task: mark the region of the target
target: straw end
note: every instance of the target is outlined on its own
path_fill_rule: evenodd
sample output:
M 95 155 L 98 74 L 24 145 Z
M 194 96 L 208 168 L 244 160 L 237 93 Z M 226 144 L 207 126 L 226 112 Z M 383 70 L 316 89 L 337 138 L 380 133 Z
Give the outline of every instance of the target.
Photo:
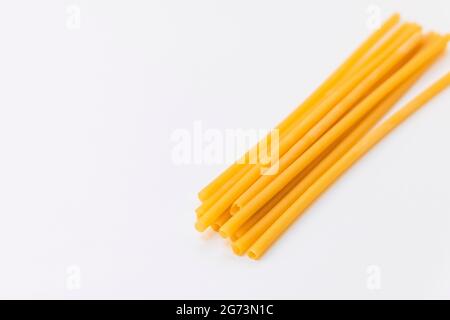
M 201 221 L 197 221 L 195 224 L 195 229 L 200 232 L 202 232 L 206 230 L 207 226 L 203 223 Z

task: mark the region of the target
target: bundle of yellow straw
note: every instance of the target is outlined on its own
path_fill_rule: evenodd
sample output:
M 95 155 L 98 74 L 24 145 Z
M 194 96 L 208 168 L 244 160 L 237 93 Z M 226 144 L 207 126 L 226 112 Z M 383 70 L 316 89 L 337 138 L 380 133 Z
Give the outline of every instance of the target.
M 275 141 L 268 136 L 198 193 L 202 204 L 197 210 L 196 230 L 203 231 L 210 227 L 219 232 L 223 237 L 231 239 L 233 251 L 239 255 L 247 253 L 250 258 L 258 259 L 307 208 L 335 181 L 373 146 L 429 100 L 450 85 L 450 73 L 448 73 L 387 119 L 379 123 L 385 115 L 445 50 L 450 37 L 433 32 L 424 34 L 420 25 L 413 23 L 400 23 L 400 16 L 396 14 L 391 17 L 363 43 L 326 81 L 291 114 L 276 127 L 279 139 Z M 256 164 L 248 161 L 252 154 L 268 149 L 267 145 L 277 143 L 276 173 L 265 174 L 263 169 L 267 164 L 267 157 L 260 157 Z

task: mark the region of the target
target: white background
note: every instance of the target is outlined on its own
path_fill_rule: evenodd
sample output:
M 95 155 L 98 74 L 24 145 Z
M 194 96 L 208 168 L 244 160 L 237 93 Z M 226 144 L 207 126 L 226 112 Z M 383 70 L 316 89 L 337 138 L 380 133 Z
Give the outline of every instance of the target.
M 259 0 L 199 1 L 93 1 L 3 1 L 0 5 L 0 275 L 0 298 L 373 298 L 450 298 L 450 149 L 450 91 L 439 96 L 373 150 L 324 195 L 259 262 L 234 256 L 225 241 L 209 232 L 200 235 L 193 228 L 196 193 L 227 165 L 173 165 L 171 134 L 178 129 L 190 130 L 197 119 L 207 128 L 271 128 L 309 94 L 369 33 L 370 4 L 378 5 L 384 18 L 397 10 L 406 19 L 419 22 L 427 29 L 450 33 L 450 1 L 263 1 Z M 448 56 L 434 66 L 410 93 L 409 98 L 450 68 Z M 372 265 L 381 272 L 381 287 L 377 291 L 367 285 Z M 72 25 L 70 4 L 80 9 L 80 28 Z

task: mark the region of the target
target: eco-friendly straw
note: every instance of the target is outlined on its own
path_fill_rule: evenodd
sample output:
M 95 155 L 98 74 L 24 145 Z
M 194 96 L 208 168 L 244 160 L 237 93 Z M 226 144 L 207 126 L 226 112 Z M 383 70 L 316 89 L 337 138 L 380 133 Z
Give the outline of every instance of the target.
M 276 127 L 278 136 L 269 135 L 252 148 L 198 194 L 202 203 L 196 210 L 197 216 L 196 229 L 202 231 L 209 227 L 232 241 L 232 250 L 239 255 L 246 253 L 250 258 L 258 259 L 315 200 L 361 157 L 380 140 L 429 100 L 450 84 L 450 74 L 446 75 L 381 124 L 377 125 L 385 115 L 445 50 L 450 35 L 443 36 L 433 32 L 423 36 L 420 25 L 413 23 L 398 24 L 399 14 L 392 16 L 376 31 L 311 95 L 292 113 Z M 268 165 L 277 170 L 265 173 Z M 277 150 L 272 152 L 275 145 Z
M 419 26 L 407 26 L 406 32 L 395 42 L 384 52 L 376 58 L 380 61 L 384 61 L 380 66 L 373 71 L 371 76 L 361 81 L 358 86 L 339 103 L 298 141 L 291 148 L 279 161 L 279 171 L 282 171 L 292 163 L 331 127 L 363 97 L 369 93 L 379 81 L 393 69 L 404 57 L 418 45 L 420 39 L 414 38 L 411 47 L 406 49 L 401 45 L 413 35 L 417 35 L 420 30 Z M 266 175 L 261 177 L 236 200 L 232 209 L 233 213 L 246 204 L 271 181 L 275 178 L 275 175 Z M 391 54 L 395 50 L 395 54 Z
M 290 126 L 299 117 L 307 110 L 311 107 L 342 78 L 345 74 L 350 69 L 381 39 L 400 21 L 400 15 L 397 13 L 393 15 L 377 30 L 357 49 L 353 53 L 326 81 L 293 112 L 276 127 L 281 131 L 282 131 Z M 199 198 L 203 201 L 212 195 L 225 181 L 229 179 L 243 167 L 245 167 L 239 163 L 245 163 L 245 161 L 240 161 L 240 162 L 233 164 L 211 183 L 199 192 Z M 246 159 L 251 151 L 250 151 L 242 158 Z
M 362 138 L 395 104 L 409 89 L 435 60 L 432 60 L 419 70 L 414 76 L 409 79 L 387 97 L 358 124 L 333 150 L 327 157 L 323 160 L 299 183 L 263 217 L 259 219 L 244 233 L 232 245 L 234 251 L 238 254 L 243 254 L 261 235 L 265 231 L 273 224 L 280 215 L 285 211 L 322 175 Z
M 376 68 L 382 61 L 383 57 L 365 66 L 354 75 L 346 82 L 335 90 L 328 96 L 317 106 L 285 136 L 281 138 L 279 145 L 279 153 L 284 154 L 300 138 L 319 121 L 342 99 Z M 259 178 L 261 172 L 259 166 L 254 166 L 245 175 L 226 192 L 221 197 L 212 207 L 208 209 L 196 223 L 196 228 L 200 231 L 204 230 L 213 223 L 224 210 L 228 207 L 254 182 Z
M 310 204 L 316 199 L 349 168 L 359 159 L 389 133 L 436 95 L 450 85 L 450 72 L 443 77 L 428 88 L 387 120 L 364 137 L 339 160 L 323 175 L 285 212 L 264 233 L 250 248 L 248 254 L 250 258 L 257 259 L 263 254 Z
M 265 203 L 288 183 L 312 161 L 332 143 L 365 115 L 369 111 L 386 96 L 408 78 L 411 76 L 437 54 L 445 48 L 446 40 L 441 38 L 430 45 L 413 57 L 410 61 L 391 77 L 385 81 L 352 110 L 293 163 L 287 168 L 249 202 L 220 229 L 222 235 L 227 236 L 236 230 L 254 213 Z

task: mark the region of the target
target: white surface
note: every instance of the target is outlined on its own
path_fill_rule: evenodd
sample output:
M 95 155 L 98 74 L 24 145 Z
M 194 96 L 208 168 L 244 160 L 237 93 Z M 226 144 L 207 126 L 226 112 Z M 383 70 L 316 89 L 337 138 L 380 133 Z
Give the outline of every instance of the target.
M 326 193 L 259 263 L 234 256 L 222 239 L 209 233 L 200 236 L 193 228 L 197 191 L 226 166 L 173 165 L 170 136 L 175 129 L 191 129 L 197 119 L 209 128 L 271 128 L 313 90 L 370 32 L 366 26 L 371 4 L 379 5 L 384 17 L 395 11 L 427 28 L 450 33 L 450 1 L 209 1 L 30 1 L 23 1 L 3 1 L 0 7 L 1 52 L 0 95 L 0 298 L 450 298 L 450 180 L 448 140 L 450 136 L 450 91 L 442 94 L 390 136 Z M 409 98 L 450 68 L 448 53 L 409 94 Z M 381 272 L 381 288 L 373 291 L 367 284 L 374 264 Z M 80 9 L 80 29 L 70 27 L 71 4 Z M 80 288 L 69 285 L 75 276 Z

